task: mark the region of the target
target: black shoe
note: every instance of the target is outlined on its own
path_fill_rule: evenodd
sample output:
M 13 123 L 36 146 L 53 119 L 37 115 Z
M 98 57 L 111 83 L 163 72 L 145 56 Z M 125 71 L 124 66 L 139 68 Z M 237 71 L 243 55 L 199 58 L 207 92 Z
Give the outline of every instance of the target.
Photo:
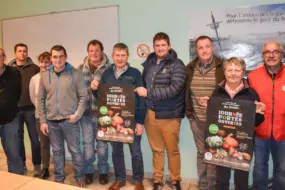
M 44 169 L 43 169 L 41 173 L 39 178 L 42 179 L 46 179 L 51 176 L 50 175 L 48 168 Z
M 99 177 L 99 183 L 102 185 L 104 185 L 108 183 L 108 174 L 100 174 Z
M 182 190 L 180 183 L 180 181 L 176 181 L 176 183 L 174 184 L 172 184 L 172 189 L 175 190 Z
M 93 182 L 93 173 L 88 173 L 90 174 L 85 174 L 85 184 L 88 185 L 92 184 Z
M 161 190 L 163 188 L 164 184 L 162 183 L 154 183 L 153 190 Z

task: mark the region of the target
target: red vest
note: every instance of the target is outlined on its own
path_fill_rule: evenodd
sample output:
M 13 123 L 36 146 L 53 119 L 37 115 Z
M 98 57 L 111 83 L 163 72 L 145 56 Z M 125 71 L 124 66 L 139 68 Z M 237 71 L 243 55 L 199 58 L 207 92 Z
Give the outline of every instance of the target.
M 259 126 L 255 128 L 256 136 L 265 139 L 270 138 L 273 134 L 274 139 L 278 141 L 285 140 L 285 80 L 285 69 L 283 64 L 281 68 L 276 74 L 275 79 L 269 74 L 264 66 L 259 68 L 254 71 L 250 72 L 248 76 L 250 85 L 257 93 L 259 96 L 261 101 L 265 104 L 266 108 L 264 116 L 265 118 L 264 122 Z

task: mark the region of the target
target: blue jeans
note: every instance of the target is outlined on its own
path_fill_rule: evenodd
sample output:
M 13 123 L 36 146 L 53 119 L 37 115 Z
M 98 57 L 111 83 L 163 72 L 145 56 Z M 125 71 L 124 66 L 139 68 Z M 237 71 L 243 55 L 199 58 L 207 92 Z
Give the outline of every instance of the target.
M 75 171 L 75 178 L 76 180 L 85 178 L 84 177 L 84 161 L 83 156 L 80 150 L 80 128 L 77 121 L 77 123 L 71 123 L 66 120 L 64 120 L 59 122 L 51 121 L 47 121 L 49 132 L 49 136 L 52 147 L 53 156 L 54 164 L 54 176 L 55 176 L 54 180 L 57 181 L 61 181 L 65 179 L 64 166 L 64 161 L 65 157 L 64 152 L 64 140 L 66 141 L 68 148 L 69 151 L 72 157 L 73 167 L 74 165 Z
M 8 169 L 9 172 L 23 175 L 24 173 L 24 168 L 22 160 L 20 156 L 19 138 L 18 133 L 19 123 L 19 119 L 16 117 L 13 121 L 4 125 L 0 125 L 0 136 L 3 148 L 5 153 L 7 157 Z
M 98 166 L 98 170 L 99 174 L 108 174 L 109 169 L 108 158 L 108 143 L 107 141 L 97 140 L 96 141 L 97 155 L 98 159 L 97 166 Z
M 144 175 L 144 171 L 143 160 L 140 142 L 141 142 L 141 136 L 137 136 L 135 135 L 134 139 L 134 143 L 128 145 L 131 153 L 132 164 L 133 178 L 134 182 L 142 182 Z M 119 142 L 112 142 L 112 149 L 113 147 L 112 158 L 115 172 L 116 180 L 117 181 L 126 181 L 126 171 L 124 157 L 123 147 L 123 143 Z
M 95 173 L 94 172 L 94 168 L 93 164 L 95 160 L 94 145 L 95 125 L 96 124 L 92 123 L 92 118 L 89 116 L 82 116 L 81 120 L 80 121 L 82 131 L 83 139 L 83 155 L 85 163 L 84 166 L 84 170 L 85 174 Z
M 20 154 L 24 167 L 26 164 L 26 159 L 24 141 L 24 122 L 26 125 L 29 136 L 31 144 L 32 154 L 32 161 L 34 166 L 39 165 L 41 165 L 41 156 L 40 143 L 37 130 L 36 128 L 35 109 L 32 107 L 28 107 L 26 108 L 20 108 L 20 112 L 18 113 L 17 117 L 19 121 L 19 130 L 20 150 Z
M 97 163 L 98 169 L 99 174 L 108 174 L 109 169 L 108 158 L 108 141 L 96 140 L 96 145 L 98 161 Z M 98 121 L 96 117 L 93 117 L 92 120 L 92 122 L 94 126 L 94 139 L 96 139 L 96 135 L 97 131 Z
M 270 152 L 271 152 L 273 161 L 273 180 L 272 189 L 275 190 L 284 190 L 285 188 L 285 141 L 277 141 L 272 138 L 266 140 L 261 138 L 255 137 L 255 143 L 254 148 L 255 158 L 253 174 L 253 179 L 254 189 L 259 190 L 267 190 L 268 188 L 268 164 Z

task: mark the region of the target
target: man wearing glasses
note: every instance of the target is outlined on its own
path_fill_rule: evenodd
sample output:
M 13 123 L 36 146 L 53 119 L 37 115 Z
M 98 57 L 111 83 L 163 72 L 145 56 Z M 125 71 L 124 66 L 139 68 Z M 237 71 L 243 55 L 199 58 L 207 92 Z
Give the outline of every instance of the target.
M 270 153 L 271 152 L 273 163 L 273 182 L 272 189 L 285 189 L 285 115 L 285 101 L 282 101 L 285 94 L 285 67 L 282 63 L 283 53 L 282 45 L 275 41 L 268 41 L 263 45 L 262 52 L 262 57 L 265 65 L 248 74 L 248 78 L 251 86 L 258 94 L 261 101 L 265 104 L 266 108 L 264 115 L 266 120 L 258 127 L 255 128 L 255 143 L 254 148 L 255 158 L 253 176 L 254 189 L 263 190 L 268 189 L 267 180 L 268 182 L 268 164 Z
M 19 118 L 15 116 L 17 116 L 18 110 L 17 104 L 20 98 L 21 90 L 21 79 L 20 72 L 15 68 L 8 66 L 4 64 L 6 57 L 4 50 L 0 47 L 0 136 L 2 145 L 5 153 L 7 157 L 8 169 L 9 172 L 24 175 L 24 168 L 22 160 L 20 156 L 20 145 L 18 133 L 19 127 Z

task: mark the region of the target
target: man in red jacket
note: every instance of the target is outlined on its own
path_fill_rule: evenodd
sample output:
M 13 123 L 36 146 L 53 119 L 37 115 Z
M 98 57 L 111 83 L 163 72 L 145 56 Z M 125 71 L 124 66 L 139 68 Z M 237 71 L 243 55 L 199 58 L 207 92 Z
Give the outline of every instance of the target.
M 258 94 L 261 101 L 265 104 L 266 108 L 264 115 L 266 120 L 258 127 L 255 128 L 256 135 L 255 138 L 255 143 L 254 147 L 255 159 L 253 175 L 253 179 L 254 189 L 263 190 L 268 189 L 267 180 L 268 182 L 268 164 L 270 151 L 272 155 L 273 165 L 273 184 L 272 189 L 281 190 L 285 189 L 285 101 L 282 101 L 285 94 L 285 67 L 282 63 L 283 51 L 282 47 L 277 41 L 268 41 L 263 45 L 262 52 L 262 57 L 265 65 L 248 74 L 250 85 Z

